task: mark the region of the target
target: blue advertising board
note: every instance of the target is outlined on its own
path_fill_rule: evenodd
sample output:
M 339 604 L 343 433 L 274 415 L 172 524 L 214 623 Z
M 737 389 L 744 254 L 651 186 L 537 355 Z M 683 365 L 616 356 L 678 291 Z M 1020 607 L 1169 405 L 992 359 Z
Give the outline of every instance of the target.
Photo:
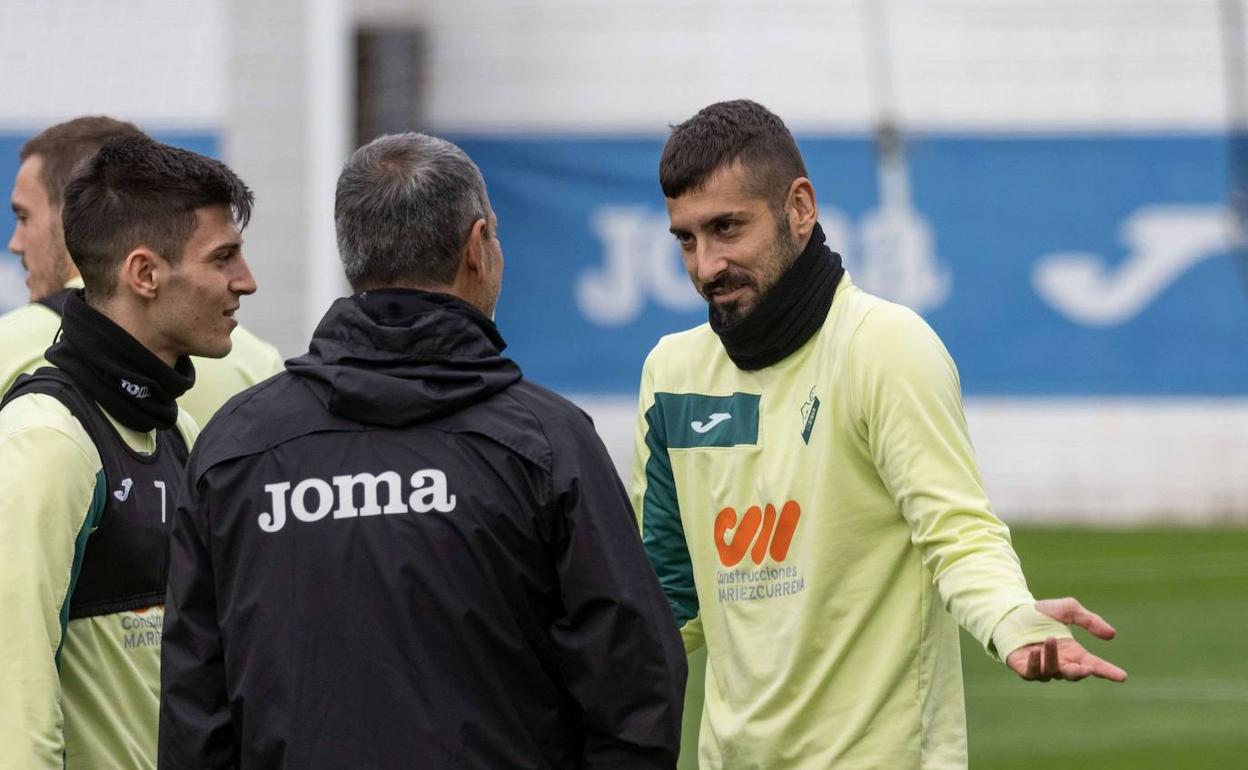
M 967 394 L 1014 396 L 1248 396 L 1248 277 L 1237 227 L 1227 207 L 1228 143 L 1222 135 L 916 136 L 909 140 L 905 165 L 880 168 L 867 135 L 798 137 L 818 198 L 822 225 L 861 287 L 919 310 L 938 332 L 957 360 Z M 506 267 L 497 320 L 514 356 L 533 380 L 575 394 L 634 394 L 643 358 L 659 336 L 705 322 L 705 305 L 688 283 L 668 223 L 656 173 L 663 137 L 541 136 L 455 136 L 482 169 L 499 222 Z M 22 136 L 0 134 L 0 179 L 7 185 L 16 171 Z M 211 155 L 218 147 L 213 135 L 172 134 L 161 138 Z M 20 270 L 8 269 L 4 282 L 20 286 Z
M 844 255 L 853 278 L 868 290 L 914 307 L 932 324 L 955 356 L 967 394 L 1037 396 L 1098 395 L 1248 395 L 1248 293 L 1234 220 L 1227 208 L 1227 141 L 1220 135 L 1113 136 L 920 136 L 909 141 L 906 164 L 879 170 L 869 137 L 799 137 L 829 240 Z M 514 355 L 533 379 L 572 393 L 635 393 L 641 362 L 659 336 L 705 322 L 705 306 L 688 283 L 668 224 L 656 174 L 663 138 L 453 136 L 482 168 L 499 221 L 507 271 L 497 319 Z

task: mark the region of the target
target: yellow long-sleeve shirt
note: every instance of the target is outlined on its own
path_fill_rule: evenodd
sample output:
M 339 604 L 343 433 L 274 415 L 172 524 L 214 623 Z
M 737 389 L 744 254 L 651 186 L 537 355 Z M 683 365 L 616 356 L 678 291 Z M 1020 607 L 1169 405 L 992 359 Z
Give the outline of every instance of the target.
M 50 395 L 28 394 L 13 400 L 0 413 L 0 574 L 0 609 L 5 613 L 6 631 L 0 634 L 0 769 L 22 770 L 42 768 L 154 768 L 159 694 L 160 639 L 163 617 L 163 606 L 68 620 L 69 599 L 82 557 L 109 494 L 99 452 L 84 427 L 60 401 Z M 155 448 L 155 433 L 136 432 L 112 420 L 121 438 L 136 452 L 150 454 Z M 189 448 L 198 430 L 186 412 L 180 412 L 178 426 Z
M 1005 525 L 994 515 L 982 487 L 965 423 L 956 368 L 937 337 L 917 314 L 859 291 L 845 275 L 823 327 L 797 351 L 779 363 L 753 372 L 737 369 L 708 325 L 661 339 L 644 366 L 631 491 L 646 546 L 690 649 L 706 642 L 708 660 L 699 755 L 703 770 L 870 768 L 944 770 L 967 765 L 964 709 L 956 620 L 993 654 L 1002 656 L 1024 644 L 1069 634 L 1063 625 L 1036 613 Z

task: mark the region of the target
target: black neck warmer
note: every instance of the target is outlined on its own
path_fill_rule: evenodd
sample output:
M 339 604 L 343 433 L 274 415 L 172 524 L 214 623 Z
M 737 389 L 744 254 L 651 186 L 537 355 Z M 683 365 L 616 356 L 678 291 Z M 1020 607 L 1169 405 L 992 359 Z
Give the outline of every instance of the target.
M 806 247 L 790 267 L 747 316 L 735 325 L 725 328 L 721 316 L 712 304 L 709 310 L 710 326 L 719 337 L 729 357 L 738 368 L 749 371 L 771 366 L 789 356 L 809 340 L 822 325 L 831 306 L 835 290 L 844 273 L 841 256 L 827 248 L 822 228 L 816 223 Z
M 155 429 L 168 430 L 175 425 L 178 412 L 176 400 L 194 384 L 195 375 L 193 366 L 188 356 L 179 357 L 173 369 L 109 318 L 88 306 L 80 289 L 66 297 L 60 339 L 45 353 L 47 360 L 65 372 L 83 392 L 126 427 L 145 432 Z

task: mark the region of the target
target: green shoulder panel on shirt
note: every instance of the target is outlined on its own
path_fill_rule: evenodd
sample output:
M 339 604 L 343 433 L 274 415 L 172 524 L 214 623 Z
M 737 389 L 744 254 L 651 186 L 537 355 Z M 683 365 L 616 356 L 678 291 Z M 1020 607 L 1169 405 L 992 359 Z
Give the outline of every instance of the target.
M 646 424 L 645 442 L 650 455 L 645 467 L 646 484 L 642 504 L 642 536 L 644 548 L 672 609 L 678 627 L 683 626 L 698 614 L 698 604 L 691 561 L 680 516 L 675 483 L 668 451 L 662 400 L 657 400 L 645 414 Z
M 697 616 L 699 609 L 691 559 L 681 519 L 675 481 L 668 452 L 672 449 L 727 447 L 758 444 L 760 395 L 736 392 L 728 396 L 661 392 L 655 394 L 655 402 L 645 414 L 646 428 L 645 440 L 649 455 L 646 465 L 646 490 L 643 498 L 642 527 L 643 543 L 671 605 L 679 626 L 683 626 Z
M 737 392 L 727 396 L 713 396 L 694 393 L 670 393 L 660 392 L 655 394 L 656 403 L 664 419 L 667 448 L 675 449 L 711 447 L 728 447 L 758 444 L 760 395 Z

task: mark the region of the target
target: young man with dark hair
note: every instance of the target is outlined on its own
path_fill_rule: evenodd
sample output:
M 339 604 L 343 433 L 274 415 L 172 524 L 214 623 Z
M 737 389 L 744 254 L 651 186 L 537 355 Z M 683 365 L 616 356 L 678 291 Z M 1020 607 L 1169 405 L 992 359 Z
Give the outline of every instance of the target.
M 1107 639 L 1114 630 L 1073 599 L 1035 601 L 1027 587 L 1005 525 L 996 518 L 982 488 L 965 423 L 956 368 L 938 338 L 917 314 L 856 289 L 818 226 L 815 194 L 794 141 L 780 119 L 755 102 L 715 103 L 672 130 L 659 169 L 671 225 L 692 282 L 709 304 L 709 324 L 661 339 L 643 366 L 632 493 L 645 544 L 690 650 L 705 644 L 708 656 L 700 756 L 702 768 L 870 768 L 944 770 L 968 765 L 957 623 L 1024 679 L 1103 677 L 1121 682 L 1126 672 L 1086 651 L 1065 628 L 1071 622 Z
M 163 653 L 160 761 L 167 768 L 520 768 L 674 768 L 678 749 L 685 662 L 672 616 L 643 552 L 626 494 L 588 418 L 570 403 L 522 378 L 492 320 L 502 281 L 503 256 L 483 179 L 473 161 L 451 143 L 417 133 L 378 138 L 352 155 L 338 180 L 335 213 L 339 251 L 355 295 L 334 302 L 315 332 L 308 354 L 289 362 L 287 372 L 232 399 L 205 431 L 188 465 L 188 486 L 173 516 L 170 577 Z
M 61 311 L 67 295 L 84 284 L 65 244 L 61 216 L 65 193 L 75 166 L 108 141 L 146 135 L 133 124 L 103 116 L 84 116 L 51 126 L 25 143 L 20 152 L 21 163 L 10 198 L 16 222 L 8 248 L 20 257 L 27 273 L 30 304 L 0 316 L 0 395 L 7 391 L 17 376 L 45 365 L 44 352 L 53 341 L 61 325 Z M 282 359 L 277 350 L 240 326 L 233 335 L 233 350 L 225 359 L 194 358 L 197 383 L 178 402 L 202 426 L 223 402 L 239 391 L 281 370 Z
M 167 523 L 196 427 L 175 402 L 196 380 L 189 354 L 220 357 L 229 352 L 240 298 L 257 288 L 241 252 L 241 231 L 250 216 L 252 196 L 239 179 L 220 162 L 135 135 L 108 143 L 93 155 L 64 191 L 64 237 L 86 287 L 65 297 L 62 336 L 46 353 L 51 365 L 19 378 L 0 405 L 0 599 L 9 627 L 0 638 L 0 768 L 98 767 L 153 768 L 155 764 L 160 643 L 168 558 Z

